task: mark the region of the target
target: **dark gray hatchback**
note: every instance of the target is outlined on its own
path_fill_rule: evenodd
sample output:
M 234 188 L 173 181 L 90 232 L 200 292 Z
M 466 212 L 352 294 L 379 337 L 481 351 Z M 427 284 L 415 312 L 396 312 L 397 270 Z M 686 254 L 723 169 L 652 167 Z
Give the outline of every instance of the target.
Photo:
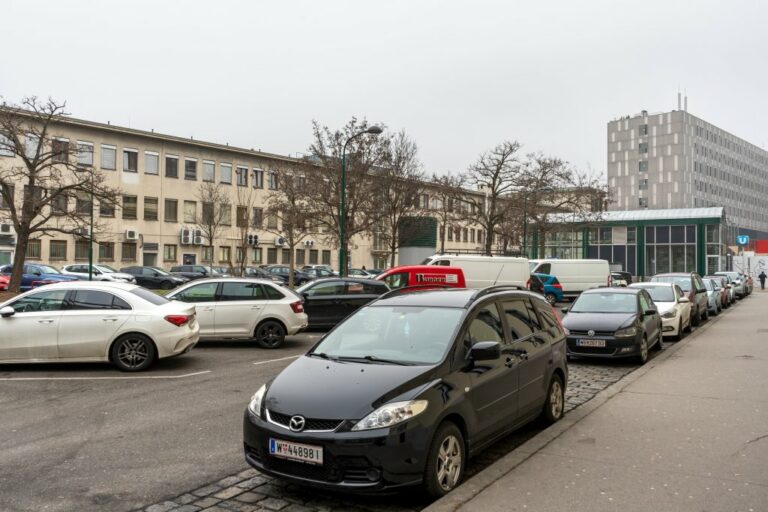
M 539 295 L 506 287 L 493 287 L 481 290 L 454 289 L 450 290 L 393 291 L 357 311 L 325 336 L 316 346 L 255 393 L 244 416 L 244 446 L 246 462 L 265 473 L 307 485 L 354 491 L 369 492 L 420 484 L 434 497 L 447 493 L 461 482 L 467 458 L 518 427 L 539 416 L 552 423 L 562 417 L 567 374 L 565 334 L 552 307 Z

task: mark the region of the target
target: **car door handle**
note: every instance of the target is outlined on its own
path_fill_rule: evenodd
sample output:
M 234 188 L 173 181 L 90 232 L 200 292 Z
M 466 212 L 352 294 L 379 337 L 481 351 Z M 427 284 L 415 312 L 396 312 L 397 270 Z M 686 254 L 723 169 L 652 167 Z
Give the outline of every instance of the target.
M 204 311 L 214 311 L 214 308 L 206 308 L 204 309 L 202 310 Z
M 119 319 L 115 318 L 104 318 L 103 321 L 106 322 L 115 322 Z
M 50 319 L 46 319 L 48 320 L 38 320 L 38 323 L 45 324 L 49 324 L 54 322 L 54 320 Z
M 257 310 L 262 308 L 262 306 L 256 305 L 251 307 L 252 310 Z
M 529 356 L 527 351 L 523 349 L 512 349 L 507 352 L 509 353 L 520 358 L 522 360 L 528 360 Z

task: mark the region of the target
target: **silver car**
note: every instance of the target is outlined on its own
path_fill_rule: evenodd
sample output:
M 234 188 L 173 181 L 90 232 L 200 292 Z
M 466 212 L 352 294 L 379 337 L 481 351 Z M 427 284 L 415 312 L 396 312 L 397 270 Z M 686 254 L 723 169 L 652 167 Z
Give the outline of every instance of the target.
M 713 279 L 708 279 L 704 278 L 703 281 L 707 291 L 708 309 L 710 314 L 717 316 L 722 309 L 721 289 L 719 283 Z
M 728 277 L 731 285 L 732 300 L 744 298 L 746 294 L 745 293 L 745 287 L 740 273 L 733 271 L 722 271 L 720 272 L 716 272 L 715 275 L 720 275 Z
M 122 282 L 120 283 L 136 284 L 136 280 L 133 275 L 119 272 L 113 268 L 107 265 L 96 264 L 92 266 L 91 277 L 93 281 Z M 89 268 L 88 264 L 75 264 L 62 267 L 62 273 L 68 275 L 74 276 L 81 280 L 88 280 L 89 276 Z

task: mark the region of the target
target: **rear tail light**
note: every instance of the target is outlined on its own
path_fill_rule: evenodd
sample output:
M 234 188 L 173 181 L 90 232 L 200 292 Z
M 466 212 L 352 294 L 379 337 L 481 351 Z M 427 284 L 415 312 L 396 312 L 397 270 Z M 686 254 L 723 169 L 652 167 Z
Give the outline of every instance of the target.
M 168 315 L 163 318 L 170 323 L 180 327 L 188 323 L 192 317 L 192 315 Z
M 562 289 L 562 287 L 561 283 L 557 282 L 556 282 L 551 285 L 551 286 L 557 289 Z
M 566 332 L 566 331 L 563 325 L 560 317 L 557 313 L 554 307 L 555 306 L 550 305 L 553 314 L 557 320 L 558 323 L 560 327 L 561 331 Z
M 301 301 L 298 301 L 291 303 L 290 306 L 294 313 L 303 313 L 304 311 L 303 303 Z
M 612 275 L 610 274 L 608 275 L 607 286 L 610 287 L 612 286 Z
M 531 279 L 528 279 L 526 283 L 526 287 L 527 289 L 531 289 Z

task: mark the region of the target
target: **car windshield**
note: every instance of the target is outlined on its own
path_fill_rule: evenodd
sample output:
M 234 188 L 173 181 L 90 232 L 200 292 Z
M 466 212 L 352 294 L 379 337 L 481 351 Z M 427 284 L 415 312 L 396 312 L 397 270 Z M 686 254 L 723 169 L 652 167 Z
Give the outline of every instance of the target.
M 332 359 L 369 361 L 375 363 L 377 359 L 404 364 L 421 365 L 435 364 L 441 360 L 450 346 L 456 329 L 464 311 L 460 308 L 426 307 L 414 306 L 376 306 L 360 309 L 327 335 L 313 350 L 313 354 L 322 354 Z
M 45 265 L 41 265 L 40 267 L 39 265 L 40 270 L 44 273 L 51 274 L 61 274 L 61 272 L 57 269 L 53 267 Z
M 687 276 L 656 276 L 652 278 L 652 281 L 657 282 L 661 282 L 677 284 L 682 290 L 686 292 L 690 291 L 691 287 L 691 278 Z
M 118 271 L 113 268 L 107 265 L 99 265 L 98 267 L 94 267 L 101 271 L 105 273 L 115 273 Z
M 637 313 L 637 300 L 636 295 L 627 293 L 614 293 L 607 292 L 603 293 L 587 293 L 580 295 L 568 312 L 581 313 Z
M 164 276 L 169 275 L 170 275 L 169 273 L 162 269 L 157 267 L 150 267 L 159 274 Z
M 712 280 L 706 279 L 702 281 L 703 282 L 707 291 L 714 291 L 714 288 Z
M 129 292 L 157 306 L 169 303 L 170 301 L 164 297 L 163 297 L 144 288 L 138 287 L 131 290 Z
M 675 302 L 674 294 L 672 287 L 664 286 L 650 286 L 646 287 L 642 286 L 649 294 L 654 302 Z

